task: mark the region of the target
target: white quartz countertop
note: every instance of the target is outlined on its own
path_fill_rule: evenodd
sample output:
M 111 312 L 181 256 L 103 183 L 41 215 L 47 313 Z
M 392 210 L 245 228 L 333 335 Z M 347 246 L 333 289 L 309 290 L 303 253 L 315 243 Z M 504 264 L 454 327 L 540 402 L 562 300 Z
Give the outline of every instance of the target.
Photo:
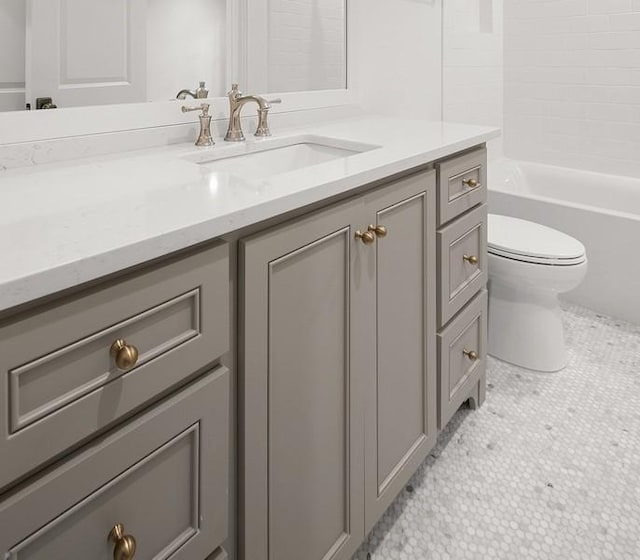
M 245 150 L 258 140 L 248 136 L 247 144 L 231 146 L 216 138 L 216 146 L 198 149 L 190 143 L 0 172 L 0 311 L 118 271 L 336 195 L 484 142 L 499 135 L 499 129 L 468 125 L 387 118 L 369 115 L 286 132 L 275 130 L 271 140 L 308 134 L 380 146 L 375 149 L 346 158 L 259 180 L 242 178 L 234 174 L 215 172 L 194 162 L 209 150 Z

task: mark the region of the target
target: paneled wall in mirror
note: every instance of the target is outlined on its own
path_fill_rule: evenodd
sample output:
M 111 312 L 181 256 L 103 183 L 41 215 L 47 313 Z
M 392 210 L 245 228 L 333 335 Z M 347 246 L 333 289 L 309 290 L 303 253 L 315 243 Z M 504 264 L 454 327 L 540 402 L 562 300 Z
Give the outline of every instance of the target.
M 346 0 L 0 0 L 0 111 L 173 100 L 181 89 L 195 91 L 201 81 L 205 81 L 210 97 L 225 95 L 232 79 L 242 75 L 242 90 L 263 93 L 346 88 Z M 228 25 L 231 12 L 246 14 L 235 26 Z M 241 60 L 243 68 L 231 69 L 228 60 Z M 247 33 L 234 33 L 227 38 L 228 29 L 237 29 L 240 24 Z M 242 36 L 248 37 L 247 44 L 236 44 Z M 230 56 L 235 48 L 240 56 Z
M 52 98 L 52 104 L 63 107 L 128 103 L 173 99 L 180 89 L 196 89 L 200 81 L 205 81 L 214 95 L 222 95 L 225 87 L 226 0 L 191 0 L 179 2 L 172 0 L 0 0 L 0 111 L 36 109 L 37 99 Z

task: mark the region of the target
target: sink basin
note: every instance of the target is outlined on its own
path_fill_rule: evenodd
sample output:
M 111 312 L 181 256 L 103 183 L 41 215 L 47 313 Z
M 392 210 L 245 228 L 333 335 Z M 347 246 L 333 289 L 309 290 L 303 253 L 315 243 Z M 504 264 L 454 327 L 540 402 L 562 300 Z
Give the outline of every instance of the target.
M 335 160 L 344 159 L 379 147 L 372 145 L 324 137 L 305 136 L 288 138 L 271 139 L 239 145 L 222 146 L 213 148 L 203 157 L 196 157 L 195 162 L 214 172 L 225 172 L 251 179 L 260 179 L 305 168 Z

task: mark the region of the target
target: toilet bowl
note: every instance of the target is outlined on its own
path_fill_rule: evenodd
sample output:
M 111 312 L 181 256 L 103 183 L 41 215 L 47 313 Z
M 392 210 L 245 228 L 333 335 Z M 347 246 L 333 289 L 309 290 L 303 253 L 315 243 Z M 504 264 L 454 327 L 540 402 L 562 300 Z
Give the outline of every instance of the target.
M 587 260 L 585 248 L 579 241 L 564 233 L 536 223 L 501 215 L 489 214 L 488 221 L 489 321 L 489 354 L 507 362 L 533 370 L 548 372 L 560 370 L 566 366 L 568 359 L 558 298 L 558 294 L 572 290 L 580 284 L 587 272 Z

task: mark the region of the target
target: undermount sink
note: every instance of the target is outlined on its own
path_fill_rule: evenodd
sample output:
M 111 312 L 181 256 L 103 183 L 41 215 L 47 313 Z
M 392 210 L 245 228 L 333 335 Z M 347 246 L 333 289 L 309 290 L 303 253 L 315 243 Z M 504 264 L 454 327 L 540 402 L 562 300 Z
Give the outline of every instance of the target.
M 203 154 L 188 158 L 214 172 L 225 172 L 251 179 L 260 179 L 305 168 L 335 160 L 348 158 L 373 149 L 379 146 L 325 137 L 303 136 L 297 137 L 271 139 L 239 145 L 217 146 Z

